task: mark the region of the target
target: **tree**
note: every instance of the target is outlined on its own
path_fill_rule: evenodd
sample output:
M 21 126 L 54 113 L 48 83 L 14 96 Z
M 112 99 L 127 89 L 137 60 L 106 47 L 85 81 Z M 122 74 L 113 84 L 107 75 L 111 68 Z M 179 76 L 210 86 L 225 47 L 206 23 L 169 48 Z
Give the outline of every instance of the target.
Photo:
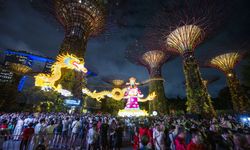
M 109 113 L 113 115 L 117 115 L 117 114 L 119 110 L 119 109 L 123 109 L 124 107 L 124 101 L 118 101 L 111 98 L 106 98 L 102 100 L 101 104 L 101 108 L 102 112 L 107 113 Z

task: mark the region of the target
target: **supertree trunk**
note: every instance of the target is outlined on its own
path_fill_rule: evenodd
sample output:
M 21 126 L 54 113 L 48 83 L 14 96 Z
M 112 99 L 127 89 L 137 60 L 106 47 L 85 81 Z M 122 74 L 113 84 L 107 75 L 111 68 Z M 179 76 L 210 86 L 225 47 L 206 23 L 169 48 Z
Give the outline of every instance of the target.
M 84 58 L 84 56 L 86 49 L 88 39 L 89 35 L 89 34 L 88 30 L 85 30 L 80 27 L 76 27 L 78 26 L 70 28 L 66 32 L 65 37 L 62 44 L 61 45 L 60 50 L 60 54 L 65 53 L 73 54 L 77 56 L 77 57 Z
M 211 100 L 206 88 L 202 81 L 201 75 L 200 73 L 198 64 L 192 52 L 188 52 L 183 55 L 184 59 L 183 64 L 183 68 L 185 76 L 186 84 L 187 104 L 186 102 L 187 107 L 187 111 L 195 114 L 206 115 L 210 114 L 210 116 L 213 115 L 215 115 L 215 112 L 212 105 Z
M 168 111 L 167 104 L 167 100 L 165 94 L 163 82 L 162 80 L 152 80 L 149 85 L 149 93 L 155 92 L 156 94 L 156 96 L 154 100 L 149 102 L 149 113 L 152 113 L 152 111 L 157 111 L 159 113 L 167 113 Z M 150 71 L 150 79 L 159 78 L 161 77 L 161 68 L 152 68 Z
M 244 112 L 249 111 L 250 107 L 250 103 L 249 99 L 246 95 L 243 88 L 242 88 L 238 79 L 237 78 L 236 74 L 232 71 L 231 70 L 228 74 L 227 72 L 227 79 L 228 87 L 229 87 L 232 100 L 234 112 L 235 111 L 239 113 L 240 113 Z

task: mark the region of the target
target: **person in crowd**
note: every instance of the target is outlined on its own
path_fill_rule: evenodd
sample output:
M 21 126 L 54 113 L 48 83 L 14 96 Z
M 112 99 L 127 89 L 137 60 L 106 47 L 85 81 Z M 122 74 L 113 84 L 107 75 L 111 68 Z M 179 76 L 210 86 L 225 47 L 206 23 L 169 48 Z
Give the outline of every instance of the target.
M 13 137 L 14 140 L 18 140 L 19 139 L 22 132 L 23 126 L 24 126 L 24 122 L 23 117 L 19 117 L 19 118 L 16 125 L 14 130 Z
M 87 135 L 87 150 L 95 150 L 96 148 L 95 149 L 96 145 L 94 145 L 98 143 L 96 143 L 97 139 L 97 135 L 96 126 L 95 124 L 91 124 L 90 123 L 89 128 Z
M 183 127 L 179 127 L 178 129 L 178 133 L 174 141 L 175 147 L 176 150 L 186 150 L 187 148 L 186 147 L 185 138 L 186 134 L 185 136 L 185 129 L 184 131 Z
M 109 136 L 110 142 L 109 140 L 110 144 L 108 145 L 110 145 L 110 149 L 115 149 L 115 143 L 116 131 L 117 125 L 115 120 L 113 118 L 109 129 L 110 133 L 109 131 Z
M 46 142 L 49 148 L 50 145 L 51 146 L 52 146 L 53 138 L 53 134 L 55 127 L 54 120 L 51 120 L 49 124 L 45 129 L 45 133 L 47 138 L 46 137 L 47 142 Z
M 200 133 L 195 132 L 193 133 L 192 134 L 192 138 L 190 142 L 187 147 L 187 150 L 205 150 L 205 146 L 203 144 L 201 140 L 201 138 L 199 134 Z
M 100 132 L 100 140 L 101 150 L 108 150 L 108 131 L 109 127 L 108 122 L 106 118 L 104 118 L 102 125 L 101 123 Z
M 62 136 L 62 131 L 63 127 L 62 120 L 58 120 L 56 126 L 55 124 L 54 133 L 53 145 L 56 145 L 54 146 L 59 147 L 59 143 L 60 143 Z
M 150 132 L 148 125 L 147 125 L 143 123 L 141 123 L 139 130 L 140 147 L 140 148 L 144 147 L 145 149 L 145 144 L 144 146 L 142 142 L 144 139 L 144 143 L 146 141 L 148 141 L 147 146 L 148 149 L 152 148 L 151 142 L 152 134 Z
M 27 150 L 31 139 L 33 134 L 34 134 L 34 128 L 32 126 L 34 125 L 31 123 L 29 123 L 27 129 L 26 127 L 23 131 L 22 138 L 20 146 L 20 150 Z
M 123 127 L 119 121 L 118 124 L 118 125 L 115 132 L 116 132 L 115 141 L 115 148 L 116 150 L 120 150 L 120 149 L 122 145 L 123 130 Z
M 242 135 L 238 133 L 234 134 L 233 136 L 234 150 L 246 150 L 250 148 L 250 145 L 247 144 L 247 140 L 244 135 Z
M 64 117 L 64 118 L 62 122 L 62 127 L 63 125 L 62 130 L 62 135 L 61 142 L 63 147 L 65 148 L 68 141 L 68 137 L 69 123 L 69 118 L 68 117 Z
M 77 137 L 80 130 L 81 124 L 79 120 L 81 119 L 77 117 L 73 123 L 72 122 L 71 128 L 72 130 L 71 131 L 70 146 L 74 145 Z
M 163 133 L 164 129 L 158 124 L 155 125 L 155 130 L 153 132 L 153 136 L 154 146 L 156 150 L 165 150 L 164 135 L 164 131 Z
M 133 150 L 138 150 L 139 148 L 139 132 L 138 128 L 135 127 L 134 130 L 134 135 L 132 145 L 133 143 Z
M 34 133 L 35 133 L 32 139 L 31 146 L 32 147 L 36 147 L 41 140 L 44 139 L 45 129 L 46 128 L 45 119 L 43 118 L 41 118 L 39 122 L 39 123 L 36 124 L 34 129 Z
M 234 146 L 233 140 L 230 134 L 228 129 L 226 128 L 222 128 L 222 129 L 221 133 L 222 131 L 220 138 L 219 137 L 217 144 L 218 142 L 217 147 L 217 149 L 225 150 L 230 149 L 228 150 L 233 150 L 233 146 Z

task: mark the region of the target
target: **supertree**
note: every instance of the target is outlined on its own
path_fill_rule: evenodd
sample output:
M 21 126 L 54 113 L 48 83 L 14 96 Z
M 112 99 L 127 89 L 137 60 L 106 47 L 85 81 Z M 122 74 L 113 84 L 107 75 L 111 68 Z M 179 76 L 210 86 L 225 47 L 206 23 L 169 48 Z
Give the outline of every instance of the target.
M 104 25 L 104 2 L 106 1 L 100 0 L 47 0 L 43 1 L 39 0 L 35 0 L 31 3 L 37 10 L 41 11 L 49 18 L 54 18 L 54 22 L 60 23 L 60 25 L 64 28 L 65 34 L 64 40 L 61 45 L 59 53 L 67 53 L 76 55 L 78 57 L 83 58 L 86 50 L 87 42 L 90 36 L 94 36 L 98 34 L 102 29 Z M 62 86 L 67 88 L 71 90 L 74 95 L 78 98 L 82 98 L 81 91 L 82 87 L 86 84 L 84 78 L 82 74 L 77 73 L 73 70 L 67 70 L 62 77 L 60 82 L 62 82 Z
M 250 107 L 250 103 L 249 99 L 246 95 L 242 87 L 241 87 L 239 79 L 238 79 L 234 70 L 235 67 L 237 63 L 241 60 L 242 56 L 242 54 L 235 52 L 232 52 L 220 55 L 219 55 L 209 60 L 208 65 L 209 66 L 217 69 L 223 72 L 226 76 L 228 86 L 230 90 L 232 101 L 234 111 L 239 112 L 241 112 L 248 111 Z
M 150 78 L 147 82 L 149 83 L 149 93 L 154 92 L 156 92 L 156 96 L 155 100 L 149 102 L 149 112 L 151 113 L 155 110 L 161 113 L 167 112 L 167 100 L 165 94 L 164 87 L 163 83 L 164 81 L 161 74 L 161 68 L 164 63 L 169 59 L 171 55 L 163 51 L 162 50 L 159 46 L 159 45 L 155 47 L 155 49 L 148 45 L 148 40 L 145 44 L 145 40 L 141 40 L 140 42 L 136 40 L 135 43 L 134 43 L 129 46 L 128 47 L 126 51 L 126 57 L 129 61 L 138 65 L 141 65 L 146 67 L 149 73 Z M 157 45 L 157 43 L 154 44 Z
M 214 111 L 213 107 L 210 107 L 211 101 L 207 90 L 202 81 L 202 78 L 200 73 L 199 66 L 195 57 L 194 56 L 194 49 L 201 41 L 204 35 L 202 29 L 195 25 L 185 25 L 177 28 L 168 35 L 166 41 L 166 45 L 173 50 L 179 53 L 183 58 L 183 68 L 185 76 L 186 82 L 187 105 L 187 111 L 190 112 L 200 114 L 205 114 L 214 112 Z
M 164 7 L 162 11 L 156 16 L 153 22 L 149 27 L 150 29 L 156 31 L 151 36 L 161 37 L 159 41 L 165 43 L 167 49 L 172 51 L 182 56 L 183 60 L 183 67 L 186 83 L 187 107 L 187 111 L 192 113 L 205 115 L 208 114 L 213 114 L 214 110 L 211 104 L 211 100 L 207 91 L 207 90 L 202 82 L 202 78 L 200 72 L 198 63 L 194 55 L 195 48 L 207 37 L 211 35 L 223 22 L 222 18 L 225 18 L 225 8 L 226 4 L 222 1 L 208 0 L 200 0 L 188 1 L 181 0 L 177 1 L 169 1 L 172 3 L 168 5 L 163 5 Z
M 115 88 L 122 88 L 124 86 L 125 82 L 124 80 L 118 77 L 114 78 L 108 77 L 104 77 L 103 80 L 108 83 L 110 84 Z

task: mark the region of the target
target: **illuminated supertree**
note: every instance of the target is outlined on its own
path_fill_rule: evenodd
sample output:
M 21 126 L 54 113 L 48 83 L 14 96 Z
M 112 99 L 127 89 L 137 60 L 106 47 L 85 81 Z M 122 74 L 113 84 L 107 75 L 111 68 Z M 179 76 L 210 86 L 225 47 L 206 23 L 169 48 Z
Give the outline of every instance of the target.
M 200 73 L 198 64 L 196 59 L 194 56 L 194 50 L 197 45 L 201 42 L 204 36 L 204 33 L 202 29 L 195 25 L 185 25 L 177 28 L 168 35 L 166 41 L 166 46 L 183 56 L 183 68 L 185 76 L 186 82 L 187 105 L 187 111 L 190 112 L 200 114 L 210 114 L 215 112 L 211 104 L 211 99 L 205 86 L 202 81 L 203 81 Z
M 166 5 L 162 4 L 164 8 L 161 12 L 157 14 L 152 22 L 148 28 L 153 31 L 152 34 L 153 37 L 158 37 L 159 41 L 165 43 L 167 49 L 179 54 L 183 57 L 183 68 L 185 76 L 186 84 L 187 106 L 187 111 L 192 113 L 205 115 L 208 114 L 213 114 L 214 110 L 213 107 L 210 107 L 211 100 L 207 91 L 203 83 L 196 58 L 194 56 L 194 51 L 197 46 L 208 36 L 212 35 L 213 32 L 224 22 L 225 14 L 227 3 L 221 0 L 199 0 L 189 1 L 181 0 L 171 1 L 164 1 L 169 4 Z
M 149 73 L 150 77 L 151 78 L 147 81 L 149 84 L 149 93 L 154 92 L 156 92 L 156 96 L 155 100 L 149 102 L 149 112 L 151 113 L 156 110 L 157 111 L 161 113 L 167 112 L 167 100 L 165 94 L 163 83 L 164 81 L 161 75 L 161 68 L 164 63 L 170 58 L 170 54 L 168 54 L 162 50 L 159 46 L 155 46 L 155 49 L 151 48 L 152 45 L 149 46 L 145 41 L 143 42 L 139 42 L 137 41 L 131 45 L 127 48 L 127 59 L 133 63 L 137 64 L 138 65 L 142 65 L 146 67 Z M 157 43 L 154 44 L 157 45 Z
M 236 65 L 240 60 L 242 55 L 236 52 L 232 52 L 224 54 L 215 57 L 208 61 L 210 62 L 207 64 L 211 67 L 213 67 L 221 71 L 226 75 L 228 87 L 229 87 L 232 99 L 233 107 L 234 111 L 239 112 L 243 112 L 249 110 L 250 106 L 250 102 L 243 89 L 240 84 L 240 82 L 237 77 L 235 72 L 234 69 Z
M 86 50 L 87 42 L 90 36 L 94 36 L 98 34 L 102 30 L 104 23 L 104 5 L 105 1 L 101 0 L 47 0 L 43 1 L 39 0 L 34 0 L 30 3 L 38 10 L 41 11 L 48 16 L 48 15 L 54 17 L 57 22 L 59 22 L 64 29 L 65 33 L 65 36 L 60 48 L 60 54 L 65 53 L 73 54 L 78 57 L 83 58 Z M 74 95 L 78 98 L 82 98 L 81 91 L 82 87 L 86 84 L 83 78 L 84 78 L 82 74 L 77 73 L 73 70 L 66 70 L 60 81 L 63 87 L 71 90 Z

